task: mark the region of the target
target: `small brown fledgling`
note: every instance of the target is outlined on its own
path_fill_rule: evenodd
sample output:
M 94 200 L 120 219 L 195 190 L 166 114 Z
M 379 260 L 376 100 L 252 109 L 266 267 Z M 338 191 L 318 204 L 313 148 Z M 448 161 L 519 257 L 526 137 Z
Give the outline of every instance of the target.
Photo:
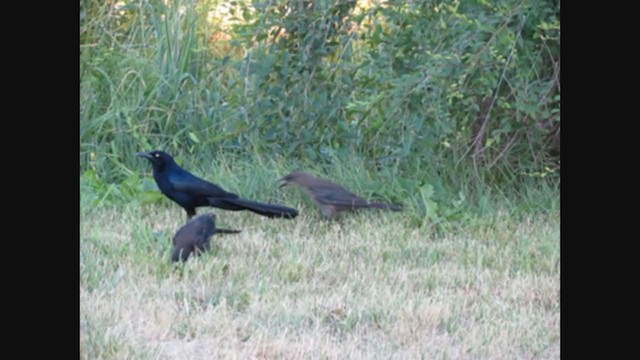
M 189 221 L 177 231 L 173 238 L 172 262 L 182 261 L 186 261 L 192 253 L 199 254 L 210 249 L 210 239 L 216 233 L 239 233 L 240 230 L 216 229 L 215 225 L 216 215 L 212 213 L 208 213 L 196 217 Z
M 313 199 L 320 209 L 323 215 L 327 217 L 333 217 L 340 212 L 353 211 L 362 208 L 371 208 L 388 209 L 394 211 L 401 211 L 402 207 L 398 205 L 376 202 L 370 202 L 363 199 L 340 186 L 327 180 L 321 179 L 312 175 L 302 172 L 294 172 L 280 179 L 283 183 L 281 187 L 291 184 L 297 185 L 306 191 Z

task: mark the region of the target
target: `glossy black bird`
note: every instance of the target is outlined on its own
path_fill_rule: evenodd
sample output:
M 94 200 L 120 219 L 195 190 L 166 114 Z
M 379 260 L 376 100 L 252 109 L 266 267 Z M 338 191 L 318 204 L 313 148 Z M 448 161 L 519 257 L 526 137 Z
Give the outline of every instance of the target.
M 172 261 L 186 261 L 193 252 L 197 255 L 210 249 L 210 240 L 213 235 L 217 233 L 237 233 L 241 232 L 237 230 L 217 229 L 215 226 L 216 214 L 209 213 L 198 216 L 190 220 L 178 230 L 174 236 L 173 241 Z
M 243 199 L 237 195 L 226 191 L 212 183 L 197 177 L 180 167 L 170 155 L 162 151 L 155 150 L 148 153 L 140 152 L 135 155 L 146 158 L 150 161 L 153 167 L 153 176 L 159 188 L 163 194 L 181 206 L 186 212 L 189 219 L 196 215 L 196 207 L 210 206 L 233 211 L 247 210 L 271 218 L 294 218 L 298 215 L 298 211 L 292 208 Z

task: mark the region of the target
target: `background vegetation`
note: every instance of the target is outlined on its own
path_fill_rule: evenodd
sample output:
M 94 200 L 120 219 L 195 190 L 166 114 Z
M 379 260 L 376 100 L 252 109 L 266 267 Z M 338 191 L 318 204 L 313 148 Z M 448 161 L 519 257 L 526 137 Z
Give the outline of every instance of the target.
M 259 1 L 173 0 L 109 1 L 83 0 L 80 9 L 81 86 L 80 113 L 80 168 L 87 181 L 98 180 L 94 187 L 121 184 L 140 173 L 143 164 L 133 154 L 137 151 L 161 148 L 173 154 L 187 166 L 215 174 L 213 167 L 222 158 L 254 163 L 276 159 L 289 169 L 304 168 L 334 175 L 342 163 L 357 164 L 380 180 L 380 196 L 393 197 L 425 213 L 428 207 L 417 193 L 424 193 L 443 206 L 464 194 L 466 203 L 475 205 L 471 189 L 493 187 L 509 192 L 545 182 L 559 183 L 560 160 L 560 50 L 559 1 Z M 409 195 L 403 195 L 383 185 L 391 183 Z

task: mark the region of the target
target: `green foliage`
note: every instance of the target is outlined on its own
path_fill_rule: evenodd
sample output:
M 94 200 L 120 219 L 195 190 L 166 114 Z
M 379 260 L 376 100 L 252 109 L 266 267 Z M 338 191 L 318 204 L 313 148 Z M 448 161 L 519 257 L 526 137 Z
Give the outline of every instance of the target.
M 241 159 L 278 157 L 301 168 L 321 169 L 333 176 L 339 165 L 351 160 L 360 161 L 366 172 L 394 179 L 403 199 L 419 212 L 418 219 L 436 221 L 464 217 L 461 204 L 472 199 L 471 188 L 514 186 L 534 180 L 559 179 L 560 101 L 560 44 L 559 1 L 391 1 L 382 2 L 277 0 L 273 1 L 206 1 L 184 0 L 104 2 L 89 0 L 81 2 L 80 21 L 81 56 L 80 171 L 106 184 L 125 182 L 140 172 L 140 163 L 133 153 L 159 147 L 198 166 L 225 157 Z M 128 193 L 126 183 L 121 195 L 106 185 L 96 203 Z
M 159 191 L 158 187 L 152 178 L 141 179 L 138 174 L 133 173 L 118 184 L 103 182 L 94 170 L 87 170 L 80 176 L 81 208 L 99 208 L 106 204 L 112 204 L 137 203 L 141 205 L 151 204 L 160 202 L 164 197 Z

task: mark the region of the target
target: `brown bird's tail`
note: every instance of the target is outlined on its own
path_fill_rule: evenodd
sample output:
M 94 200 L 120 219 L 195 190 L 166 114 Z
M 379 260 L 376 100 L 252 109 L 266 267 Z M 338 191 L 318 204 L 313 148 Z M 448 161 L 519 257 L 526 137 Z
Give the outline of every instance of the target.
M 219 228 L 216 228 L 215 231 L 216 235 L 217 233 L 230 234 L 234 234 L 239 233 L 242 231 L 240 230 L 235 230 Z
M 393 204 L 382 203 L 376 202 L 370 202 L 368 203 L 369 207 L 371 207 L 381 209 L 388 209 L 394 211 L 401 211 L 403 210 L 402 206 Z

